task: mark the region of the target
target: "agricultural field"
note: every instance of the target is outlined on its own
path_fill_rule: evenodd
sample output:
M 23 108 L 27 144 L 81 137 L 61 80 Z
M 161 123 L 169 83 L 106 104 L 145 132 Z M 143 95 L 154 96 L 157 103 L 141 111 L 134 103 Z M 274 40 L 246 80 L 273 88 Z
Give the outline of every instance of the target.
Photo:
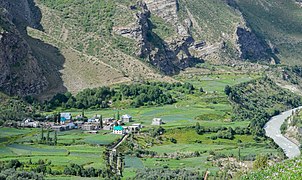
M 253 79 L 261 77 L 261 74 L 256 73 L 252 74 L 222 73 L 215 71 L 205 75 L 182 74 L 174 78 L 182 82 L 188 82 L 194 85 L 195 89 L 194 94 L 178 94 L 175 92 L 171 95 L 176 98 L 177 102 L 172 105 L 156 106 L 151 106 L 135 108 L 129 108 L 90 110 L 85 110 L 85 116 L 90 117 L 100 113 L 104 117 L 115 117 L 118 111 L 121 114 L 130 114 L 133 118 L 133 123 L 142 123 L 147 128 L 153 127 L 151 125 L 152 119 L 158 117 L 162 118 L 165 123 L 162 127 L 173 128 L 194 125 L 198 122 L 205 126 L 223 126 L 238 127 L 236 126 L 244 127 L 248 125 L 248 121 L 240 122 L 231 122 L 230 119 L 232 111 L 232 107 L 227 96 L 224 92 L 225 85 L 230 85 L 230 86 L 249 81 Z M 82 110 L 72 109 L 65 110 L 60 108 L 55 111 L 66 111 L 70 112 L 75 116 L 82 113 Z M 205 92 L 198 92 L 201 87 Z
M 105 165 L 103 155 L 106 145 L 110 144 L 122 137 L 120 136 L 111 134 L 111 132 L 105 131 L 101 131 L 97 134 L 88 134 L 78 130 L 64 131 L 58 133 L 58 144 L 54 146 L 38 143 L 41 136 L 41 129 L 29 129 L 1 128 L 0 161 L 7 161 L 17 159 L 21 162 L 26 163 L 26 168 L 30 169 L 36 166 L 34 164 L 42 160 L 51 164 L 52 171 L 63 171 L 66 166 L 72 163 L 81 165 L 85 168 L 89 168 L 92 167 L 98 169 L 104 168 Z M 50 137 L 54 137 L 54 132 L 50 132 Z M 62 179 L 66 179 L 66 177 L 61 177 Z M 50 176 L 49 179 L 53 179 Z
M 200 69 L 194 69 L 190 72 L 182 73 L 174 77 L 178 82 L 190 82 L 196 89 L 191 93 L 182 93 L 172 90 L 170 92 L 177 102 L 171 105 L 142 106 L 137 108 L 131 107 L 124 108 L 90 109 L 84 110 L 85 116 L 89 118 L 98 114 L 105 118 L 114 117 L 118 115 L 129 114 L 133 117 L 133 121 L 124 125 L 128 126 L 136 122 L 145 125 L 140 134 L 134 134 L 132 138 L 126 140 L 118 150 L 125 153 L 124 158 L 125 165 L 123 172 L 123 179 L 134 178 L 138 172 L 147 169 L 163 168 L 172 170 L 183 169 L 203 174 L 207 170 L 215 176 L 222 168 L 217 166 L 216 160 L 228 157 L 241 160 L 245 162 L 251 162 L 258 154 L 264 154 L 272 158 L 279 158 L 281 153 L 271 142 L 264 138 L 260 140 L 248 132 L 237 133 L 238 129 L 244 131 L 249 125 L 250 121 L 232 121 L 233 107 L 224 91 L 227 85 L 231 86 L 261 78 L 262 74 L 257 72 L 243 73 L 228 71 L 229 67 L 214 67 L 206 64 Z M 6 161 L 18 158 L 22 162 L 38 162 L 41 158 L 46 162 L 51 161 L 52 171 L 63 171 L 65 167 L 72 163 L 81 165 L 85 168 L 95 168 L 99 169 L 106 168 L 106 163 L 103 156 L 106 148 L 122 137 L 118 135 L 114 135 L 109 131 L 101 130 L 96 134 L 87 134 L 80 130 L 63 131 L 57 134 L 57 146 L 38 144 L 42 134 L 40 129 L 24 129 L 2 128 L 0 137 L 1 143 L 0 150 L 1 154 L 0 161 Z M 160 127 L 165 129 L 163 133 L 151 135 L 160 128 L 151 125 L 152 119 L 156 117 L 162 118 L 165 123 Z M 47 115 L 59 112 L 70 112 L 75 117 L 83 112 L 79 109 L 66 109 L 58 108 L 54 111 L 45 113 Z M 221 137 L 221 134 L 230 130 L 234 131 L 231 138 Z M 195 128 L 198 123 L 206 131 L 199 133 Z M 69 176 L 57 175 L 56 179 L 69 179 Z M 50 137 L 54 137 L 54 132 L 50 132 Z M 47 179 L 53 179 L 50 175 Z

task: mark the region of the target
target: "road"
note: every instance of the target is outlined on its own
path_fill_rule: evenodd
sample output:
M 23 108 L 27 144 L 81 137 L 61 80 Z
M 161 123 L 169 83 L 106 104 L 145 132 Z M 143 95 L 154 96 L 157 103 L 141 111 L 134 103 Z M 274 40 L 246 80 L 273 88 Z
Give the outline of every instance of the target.
M 284 150 L 285 153 L 288 158 L 292 158 L 296 157 L 300 155 L 300 150 L 298 146 L 288 139 L 281 134 L 281 129 L 280 131 L 281 126 L 287 117 L 289 117 L 292 113 L 292 111 L 302 108 L 302 106 L 282 113 L 279 115 L 272 117 L 268 123 L 264 126 L 264 128 L 266 132 L 266 136 L 267 136 L 273 139 L 276 143 L 280 147 Z
M 122 138 L 116 143 L 118 144 L 115 144 L 112 148 L 112 150 L 116 150 L 119 146 L 120 145 L 121 145 L 124 140 L 126 140 L 129 135 L 130 134 L 124 134 Z

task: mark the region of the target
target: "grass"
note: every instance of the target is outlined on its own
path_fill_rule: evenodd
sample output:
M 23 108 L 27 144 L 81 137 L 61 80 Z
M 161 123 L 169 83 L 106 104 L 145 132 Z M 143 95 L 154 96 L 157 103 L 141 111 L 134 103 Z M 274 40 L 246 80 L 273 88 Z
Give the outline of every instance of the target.
M 2 139 L 2 144 L 0 147 L 0 161 L 5 161 L 13 159 L 17 159 L 22 162 L 27 162 L 30 160 L 33 162 L 37 162 L 41 159 L 45 160 L 46 159 L 51 161 L 52 165 L 52 170 L 57 170 L 62 171 L 66 165 L 73 163 L 82 165 L 86 168 L 90 167 L 99 168 L 104 168 L 105 163 L 103 157 L 102 157 L 105 146 L 119 139 L 121 136 L 112 134 L 107 131 L 101 131 L 97 134 L 88 134 L 78 130 L 67 131 L 58 133 L 58 146 L 53 146 L 37 144 L 37 142 L 41 136 L 39 129 L 24 129 L 4 128 L 0 128 Z M 51 132 L 49 137 L 53 137 L 53 132 Z M 13 138 L 9 137 L 9 133 L 13 135 Z M 45 137 L 46 133 L 44 133 Z
M 301 58 L 300 53 L 302 49 L 302 24 L 301 26 L 302 16 L 301 8 L 296 4 L 294 0 L 285 2 L 276 0 L 261 0 L 257 1 L 241 0 L 236 0 L 237 3 L 243 15 L 256 33 L 262 37 L 265 38 L 275 45 L 279 52 L 278 56 L 282 61 L 282 63 L 289 64 L 301 64 Z
M 238 14 L 223 1 L 217 0 L 208 1 L 206 0 L 189 0 L 191 1 L 183 0 L 179 2 L 180 6 L 180 10 L 179 14 L 182 20 L 189 16 L 187 10 L 191 13 L 201 28 L 201 29 L 195 28 L 195 33 L 196 39 L 200 40 L 205 40 L 210 43 L 217 42 L 221 41 L 223 37 L 223 33 L 233 36 L 232 35 L 236 30 L 237 26 L 242 20 Z
M 202 157 L 187 158 L 176 160 L 177 159 L 159 158 L 153 158 L 143 159 L 143 162 L 146 167 L 151 168 L 169 167 L 169 168 L 174 169 L 183 168 L 191 170 L 197 170 L 201 172 L 206 170 L 207 169 L 212 172 L 217 171 L 220 169 L 218 167 L 214 167 L 211 162 L 207 162 L 206 157 L 207 156 L 200 156 Z
M 24 145 L 14 144 L 7 147 L 1 147 L 0 150 L 1 152 L 5 152 L 5 154 L 1 154 L 0 161 L 5 161 L 13 159 L 17 159 L 22 162 L 27 162 L 30 160 L 33 162 L 37 162 L 41 159 L 45 160 L 46 159 L 51 161 L 53 170 L 58 170 L 62 171 L 66 165 L 73 163 L 77 164 L 84 165 L 85 168 L 92 167 L 96 168 L 100 168 L 104 167 L 104 164 L 102 156 L 102 152 L 104 151 L 104 147 L 96 147 L 84 145 L 59 146 L 35 145 Z
M 154 145 L 147 150 L 158 152 L 159 154 L 180 153 L 193 153 L 197 151 L 202 153 L 202 156 L 208 156 L 211 151 L 229 156 L 237 156 L 238 152 L 238 148 L 240 145 L 241 156 L 255 156 L 260 153 L 265 152 L 268 154 L 273 153 L 271 154 L 278 155 L 278 150 L 269 147 L 263 142 L 259 143 L 255 141 L 251 135 L 235 135 L 234 139 L 230 140 L 231 139 L 220 139 L 212 140 L 211 137 L 217 134 L 215 133 L 207 133 L 202 135 L 198 135 L 194 129 L 184 128 L 186 129 L 172 129 L 167 131 L 161 138 L 166 139 L 163 143 Z M 177 140 L 176 144 L 170 142 L 169 139 L 173 138 Z
M 92 134 L 84 133 L 83 131 L 79 130 L 71 130 L 73 131 L 65 132 L 60 132 L 58 135 L 58 143 L 66 144 L 71 143 L 76 144 L 80 143 L 84 143 L 94 145 L 107 145 L 115 141 L 121 137 L 120 135 L 111 134 L 111 131 L 100 131 L 96 134 Z
M 184 74 L 176 77 L 179 81 L 192 83 L 197 90 L 193 95 L 182 95 L 174 94 L 178 102 L 172 105 L 168 105 L 152 107 L 129 108 L 116 110 L 116 109 L 86 110 L 85 115 L 90 118 L 96 114 L 101 114 L 104 118 L 109 117 L 113 117 L 117 114 L 117 110 L 121 114 L 130 114 L 133 118 L 133 122 L 129 123 L 141 123 L 148 128 L 151 127 L 152 118 L 158 117 L 162 118 L 165 123 L 163 126 L 167 128 L 171 128 L 194 125 L 198 122 L 204 126 L 210 127 L 219 126 L 238 127 L 236 126 L 244 127 L 248 125 L 248 121 L 240 122 L 231 122 L 230 118 L 232 111 L 232 107 L 227 98 L 224 92 L 225 85 L 230 85 L 230 86 L 259 77 L 261 75 L 255 74 L 246 74 L 222 73 L 215 75 L 215 70 L 212 74 L 193 76 Z M 82 113 L 82 110 L 73 109 L 65 110 L 59 109 L 56 111 L 66 111 L 70 112 L 75 116 Z M 207 93 L 199 93 L 198 90 L 201 86 Z
M 287 160 L 283 162 L 274 164 L 274 165 L 267 167 L 263 169 L 251 172 L 246 175 L 241 176 L 241 179 L 245 180 L 252 179 L 271 179 L 276 180 L 283 179 L 292 180 L 301 179 L 302 171 L 302 164 L 301 157 L 299 157 L 292 160 Z

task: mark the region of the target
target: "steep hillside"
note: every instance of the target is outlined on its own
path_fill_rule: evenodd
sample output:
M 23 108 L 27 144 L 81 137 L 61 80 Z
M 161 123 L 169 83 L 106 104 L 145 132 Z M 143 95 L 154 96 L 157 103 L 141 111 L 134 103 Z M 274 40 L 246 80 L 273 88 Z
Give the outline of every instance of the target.
M 256 179 L 264 179 L 262 180 L 268 179 L 272 180 L 270 179 L 276 180 L 283 179 L 294 180 L 301 179 L 302 167 L 302 157 L 298 157 L 298 158 L 291 160 L 287 160 L 283 162 L 275 164 L 274 165 L 261 170 L 256 171 L 252 172 L 247 175 L 242 176 L 241 179 L 245 180 Z
M 29 45 L 25 40 L 16 26 L 11 22 L 15 19 L 8 11 L 0 7 L 0 68 L 1 73 L 0 76 L 0 90 L 5 92 L 10 95 L 17 94 L 15 95 L 34 94 L 39 93 L 43 91 L 46 87 L 48 83 L 45 78 L 37 60 L 33 55 Z
M 246 20 L 252 29 L 256 32 L 258 36 L 265 40 L 270 46 L 275 54 L 280 59 L 282 63 L 287 64 L 297 64 L 301 65 L 301 58 L 300 54 L 302 51 L 302 9 L 301 5 L 294 0 L 283 1 L 273 0 L 258 0 L 254 1 L 246 0 L 236 0 L 236 5 L 243 15 Z
M 166 75 L 174 75 L 187 68 L 206 61 L 218 64 L 235 64 L 240 61 L 272 63 L 299 64 L 301 59 L 299 54 L 302 50 L 301 41 L 301 6 L 299 2 L 292 0 L 286 3 L 275 0 L 240 1 L 234 0 L 189 0 L 114 0 L 110 1 L 98 0 L 23 0 L 19 2 L 5 0 L 0 2 L 0 6 L 6 9 L 12 25 L 16 30 L 11 37 L 21 38 L 27 47 L 20 48 L 32 56 L 36 65 L 32 65 L 33 70 L 27 70 L 29 79 L 21 80 L 26 84 L 40 83 L 40 85 L 32 85 L 27 92 L 18 90 L 28 86 L 20 85 L 14 86 L 13 90 L 5 89 L 7 93 L 23 95 L 41 93 L 42 97 L 46 98 L 58 92 L 70 91 L 75 93 L 83 89 L 119 83 L 126 83 L 148 79 L 164 81 L 174 81 Z M 16 71 L 9 71 L 5 64 L 4 72 L 13 76 L 17 75 Z M 6 87 L 13 86 L 17 82 L 6 80 Z M 25 66 L 21 66 L 14 69 L 24 73 Z M 42 77 L 40 81 L 34 77 Z

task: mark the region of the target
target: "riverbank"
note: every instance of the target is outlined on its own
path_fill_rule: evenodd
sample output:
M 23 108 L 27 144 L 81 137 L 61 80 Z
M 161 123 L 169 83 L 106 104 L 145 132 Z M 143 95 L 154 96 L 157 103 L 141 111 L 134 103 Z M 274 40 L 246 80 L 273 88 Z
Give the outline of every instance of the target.
M 292 158 L 296 157 L 300 155 L 300 151 L 299 146 L 298 146 L 287 138 L 283 136 L 280 129 L 282 124 L 283 124 L 286 119 L 287 118 L 291 115 L 293 111 L 300 109 L 302 109 L 302 106 L 299 107 L 294 109 L 292 109 L 282 113 L 279 115 L 273 117 L 268 121 L 264 127 L 265 131 L 266 131 L 266 135 L 274 140 L 276 144 L 283 149 L 285 153 L 288 158 Z

